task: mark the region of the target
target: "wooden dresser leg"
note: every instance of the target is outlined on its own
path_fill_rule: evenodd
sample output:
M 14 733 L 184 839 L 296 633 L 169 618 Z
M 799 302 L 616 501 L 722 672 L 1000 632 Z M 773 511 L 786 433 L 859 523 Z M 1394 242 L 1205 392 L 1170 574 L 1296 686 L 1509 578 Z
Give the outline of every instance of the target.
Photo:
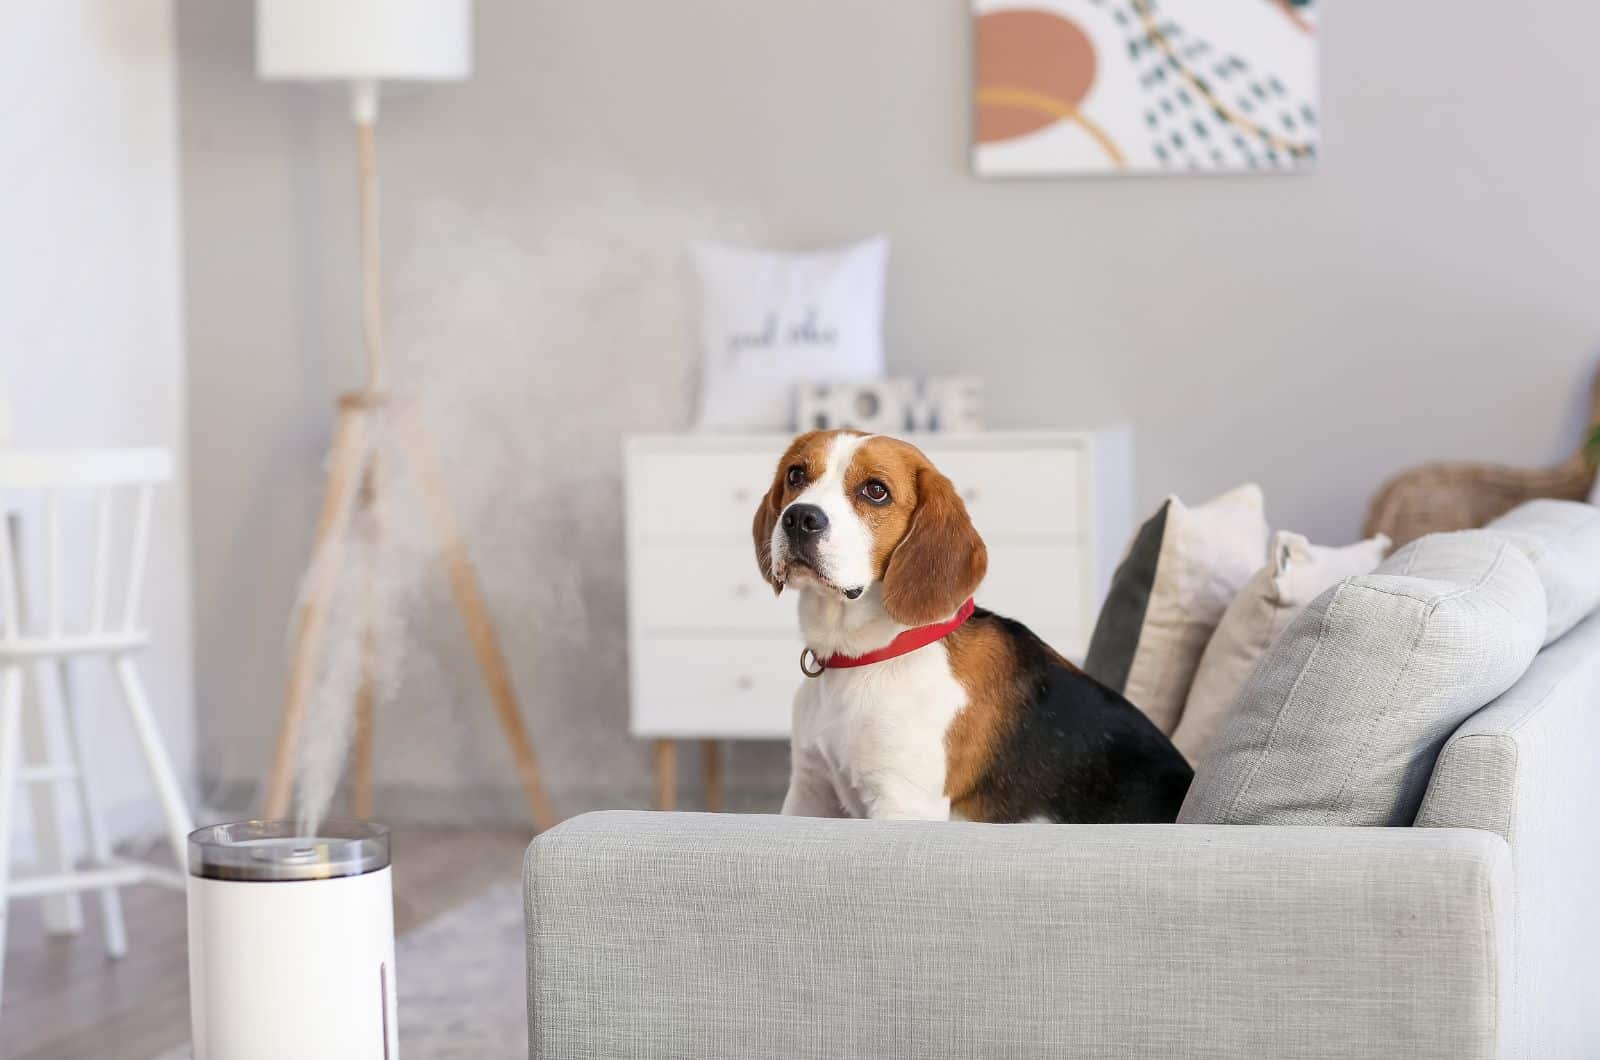
M 705 796 L 705 811 L 714 813 L 721 812 L 723 808 L 723 777 L 722 746 L 720 741 L 712 739 L 702 740 L 702 750 Z
M 655 763 L 658 810 L 671 811 L 675 806 L 676 784 L 676 743 L 669 739 L 659 739 L 655 745 Z

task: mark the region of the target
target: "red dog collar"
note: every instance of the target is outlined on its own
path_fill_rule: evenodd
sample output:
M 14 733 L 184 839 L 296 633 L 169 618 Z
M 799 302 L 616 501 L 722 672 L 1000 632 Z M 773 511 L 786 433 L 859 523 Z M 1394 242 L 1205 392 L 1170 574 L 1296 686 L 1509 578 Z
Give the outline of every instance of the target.
M 809 647 L 803 650 L 800 662 L 802 672 L 808 677 L 816 677 L 826 670 L 860 667 L 901 656 L 938 641 L 965 623 L 975 610 L 974 600 L 969 597 L 952 618 L 944 622 L 912 628 L 900 633 L 887 646 L 859 656 L 833 655 L 821 661 Z M 812 666 L 807 666 L 808 656 Z

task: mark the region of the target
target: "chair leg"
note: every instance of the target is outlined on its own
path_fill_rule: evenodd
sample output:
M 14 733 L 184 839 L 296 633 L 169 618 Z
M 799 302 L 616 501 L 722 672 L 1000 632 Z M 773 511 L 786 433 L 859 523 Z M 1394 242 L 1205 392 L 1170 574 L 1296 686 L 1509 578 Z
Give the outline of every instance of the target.
M 21 727 L 25 748 L 19 752 L 18 764 L 58 765 L 64 762 L 47 699 L 42 661 L 33 665 L 31 675 L 18 670 L 21 682 L 31 676 L 31 687 L 24 682 Z M 55 779 L 32 784 L 29 801 L 34 824 L 33 835 L 40 871 L 51 874 L 68 874 L 73 867 L 68 851 L 66 822 Z M 77 935 L 82 929 L 82 902 L 76 893 L 47 895 L 41 902 L 46 932 L 53 935 Z M 13 565 L 9 582 L 16 589 L 19 625 L 26 623 L 28 611 L 22 574 L 23 543 L 20 519 L 13 513 L 4 520 Z
M 78 705 L 72 690 L 70 666 L 66 659 L 57 660 L 57 671 L 63 709 L 62 714 L 69 752 L 77 775 L 77 788 L 85 846 L 97 868 L 109 864 L 112 851 L 88 769 L 82 741 Z M 107 953 L 115 959 L 126 955 L 127 946 L 125 924 L 119 890 L 115 887 L 104 887 L 99 892 L 102 923 Z
M 22 670 L 14 665 L 0 666 L 0 996 L 3 996 L 3 969 L 9 912 L 10 861 L 12 850 L 12 825 L 13 811 L 12 798 L 17 778 L 16 772 L 20 755 L 19 743 L 22 690 Z
M 34 840 L 40 871 L 54 875 L 70 874 L 75 867 L 69 848 L 67 810 L 60 786 L 66 782 L 62 779 L 40 781 L 31 785 L 28 800 L 32 811 Z M 38 660 L 24 677 L 24 707 L 21 722 L 26 749 L 22 760 L 33 765 L 60 766 L 68 763 L 59 726 L 59 717 L 48 697 L 46 687 L 46 663 Z M 80 896 L 74 892 L 48 895 L 42 899 L 43 920 L 47 933 L 55 935 L 77 935 L 83 928 L 83 910 Z
M 187 872 L 187 837 L 194 827 L 179 784 L 163 744 L 141 680 L 130 655 L 118 655 L 113 664 L 125 701 L 131 716 L 164 811 L 169 838 L 178 870 Z

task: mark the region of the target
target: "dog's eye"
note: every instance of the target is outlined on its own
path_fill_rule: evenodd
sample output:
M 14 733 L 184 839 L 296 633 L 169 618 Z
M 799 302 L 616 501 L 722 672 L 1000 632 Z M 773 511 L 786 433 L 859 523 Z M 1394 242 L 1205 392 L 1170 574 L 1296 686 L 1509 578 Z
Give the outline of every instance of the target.
M 889 489 L 881 482 L 874 479 L 864 484 L 859 491 L 861 496 L 869 502 L 876 505 L 886 504 L 890 498 Z
M 787 472 L 787 484 L 793 488 L 798 488 L 804 484 L 806 480 L 805 470 L 802 466 L 796 465 L 790 467 Z

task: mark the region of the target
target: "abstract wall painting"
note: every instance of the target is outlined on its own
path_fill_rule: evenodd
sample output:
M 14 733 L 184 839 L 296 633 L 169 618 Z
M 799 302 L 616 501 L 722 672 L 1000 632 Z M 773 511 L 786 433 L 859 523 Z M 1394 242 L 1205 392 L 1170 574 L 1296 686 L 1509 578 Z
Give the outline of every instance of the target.
M 1312 167 L 1319 153 L 1321 121 L 1317 89 L 1318 0 L 973 0 L 976 59 L 974 165 L 978 175 L 999 177 L 1105 173 L 1290 172 Z

